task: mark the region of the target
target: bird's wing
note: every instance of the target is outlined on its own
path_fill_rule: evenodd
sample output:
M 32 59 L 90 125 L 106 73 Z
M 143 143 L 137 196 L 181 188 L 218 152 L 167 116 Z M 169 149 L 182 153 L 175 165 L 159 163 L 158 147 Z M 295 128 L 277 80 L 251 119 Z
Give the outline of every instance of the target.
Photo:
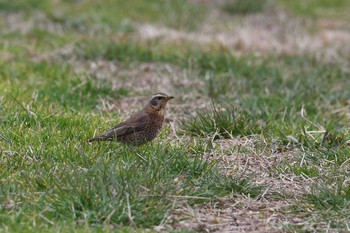
M 132 116 L 126 121 L 121 123 L 109 130 L 104 134 L 100 136 L 101 139 L 106 140 L 124 136 L 141 130 L 149 123 L 149 117 L 147 113 L 140 113 L 140 112 Z

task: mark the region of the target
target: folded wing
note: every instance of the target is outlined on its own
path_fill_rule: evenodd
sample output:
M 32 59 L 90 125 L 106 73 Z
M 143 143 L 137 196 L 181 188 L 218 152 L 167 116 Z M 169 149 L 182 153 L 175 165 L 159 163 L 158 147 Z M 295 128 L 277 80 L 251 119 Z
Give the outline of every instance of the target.
M 145 127 L 146 127 L 150 120 L 148 114 L 139 112 L 139 113 L 134 115 L 126 121 L 121 123 L 109 130 L 104 134 L 94 138 L 90 139 L 89 142 L 98 141 L 112 140 L 120 138 L 128 135 L 141 130 Z

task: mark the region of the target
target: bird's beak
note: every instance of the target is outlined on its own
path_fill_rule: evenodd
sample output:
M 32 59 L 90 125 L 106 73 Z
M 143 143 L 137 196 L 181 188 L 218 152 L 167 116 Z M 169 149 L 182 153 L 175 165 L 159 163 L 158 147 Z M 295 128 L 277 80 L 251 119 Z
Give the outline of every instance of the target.
M 175 97 L 171 96 L 168 96 L 168 100 L 173 99 Z

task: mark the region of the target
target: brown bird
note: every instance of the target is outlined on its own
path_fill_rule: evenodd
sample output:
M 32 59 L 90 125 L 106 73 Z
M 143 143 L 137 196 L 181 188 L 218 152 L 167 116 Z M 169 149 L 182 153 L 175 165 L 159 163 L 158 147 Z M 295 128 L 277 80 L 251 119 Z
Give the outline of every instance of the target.
M 163 93 L 155 93 L 151 99 L 142 110 L 134 114 L 128 119 L 109 130 L 104 134 L 93 138 L 89 140 L 89 142 L 100 141 L 110 141 L 114 140 L 132 146 L 142 145 L 143 144 L 154 139 L 158 135 L 163 124 L 164 118 L 165 107 L 168 101 L 169 100 L 175 98 Z

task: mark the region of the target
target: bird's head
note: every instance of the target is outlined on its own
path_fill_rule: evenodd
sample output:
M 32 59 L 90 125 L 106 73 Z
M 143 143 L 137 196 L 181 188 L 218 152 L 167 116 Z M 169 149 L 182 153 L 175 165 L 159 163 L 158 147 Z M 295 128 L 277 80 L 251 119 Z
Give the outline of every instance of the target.
M 163 93 L 157 93 L 155 94 L 154 94 L 149 102 L 149 104 L 148 106 L 154 111 L 158 112 L 164 109 L 166 105 L 169 100 L 175 98 L 173 97 Z

